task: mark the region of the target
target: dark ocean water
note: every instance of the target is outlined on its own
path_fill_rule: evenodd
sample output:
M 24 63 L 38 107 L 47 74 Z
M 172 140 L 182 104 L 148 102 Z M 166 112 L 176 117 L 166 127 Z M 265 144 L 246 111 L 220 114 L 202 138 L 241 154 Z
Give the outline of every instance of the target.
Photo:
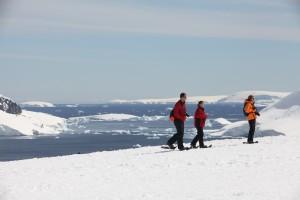
M 54 108 L 24 108 L 27 110 L 47 113 L 68 119 L 69 127 L 72 131 L 53 136 L 0 136 L 0 161 L 7 161 L 34 158 L 58 156 L 82 153 L 87 153 L 101 151 L 106 151 L 147 146 L 161 145 L 166 143 L 167 139 L 175 132 L 173 125 L 168 121 L 168 116 L 173 105 L 166 104 L 162 105 L 122 104 L 103 104 L 101 105 L 80 105 L 76 107 L 68 107 L 65 105 L 58 105 Z M 224 118 L 232 122 L 243 120 L 242 104 L 210 104 L 205 106 L 209 116 L 208 124 L 206 131 L 221 129 L 224 125 L 214 122 L 214 119 L 220 118 Z M 127 114 L 135 116 L 137 118 L 120 120 L 96 120 L 92 116 L 106 114 Z M 185 142 L 189 142 L 196 132 L 193 126 L 193 119 L 189 119 L 186 124 Z M 193 115 L 197 105 L 188 105 L 188 110 L 189 114 Z M 206 139 L 211 140 L 224 138 L 214 138 L 206 134 Z

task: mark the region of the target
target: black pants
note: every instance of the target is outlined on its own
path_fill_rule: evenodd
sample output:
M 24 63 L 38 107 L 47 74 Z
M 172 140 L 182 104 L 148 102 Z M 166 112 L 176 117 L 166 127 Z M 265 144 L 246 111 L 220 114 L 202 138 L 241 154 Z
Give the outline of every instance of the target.
M 250 120 L 249 122 L 249 126 L 250 128 L 248 138 L 248 142 L 253 142 L 253 140 L 255 132 L 256 124 L 256 120 Z
M 191 144 L 192 146 L 196 146 L 197 142 L 199 142 L 200 147 L 203 147 L 204 145 L 204 139 L 203 139 L 204 137 L 204 133 L 203 128 L 199 127 L 197 127 L 197 134 L 193 140 L 192 140 Z
M 176 142 L 177 142 L 178 146 L 179 149 L 184 147 L 183 145 L 184 129 L 184 122 L 179 120 L 175 120 L 174 122 L 175 128 L 176 126 L 177 133 L 171 137 L 168 141 L 168 144 L 172 145 L 173 144 Z

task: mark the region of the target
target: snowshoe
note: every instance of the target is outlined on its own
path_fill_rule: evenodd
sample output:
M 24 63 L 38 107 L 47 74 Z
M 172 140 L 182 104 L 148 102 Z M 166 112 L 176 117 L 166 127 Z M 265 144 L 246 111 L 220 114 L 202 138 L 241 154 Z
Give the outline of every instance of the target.
M 188 147 L 184 147 L 182 148 L 178 148 L 180 152 L 181 151 L 186 151 L 192 149 Z
M 243 144 L 258 144 L 260 142 L 257 141 L 253 141 L 255 142 L 243 142 Z
M 206 146 L 208 145 L 203 145 L 205 146 L 200 146 L 200 148 L 212 148 L 212 145 Z
M 176 146 L 167 144 L 168 145 L 164 145 L 160 147 L 163 149 L 175 150 L 177 147 Z

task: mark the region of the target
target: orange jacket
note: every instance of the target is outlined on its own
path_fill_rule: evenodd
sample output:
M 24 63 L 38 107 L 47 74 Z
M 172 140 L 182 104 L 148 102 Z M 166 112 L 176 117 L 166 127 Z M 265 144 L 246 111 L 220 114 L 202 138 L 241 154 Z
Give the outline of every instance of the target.
M 253 102 L 248 100 L 246 100 L 245 105 L 245 111 L 248 115 L 247 118 L 250 122 L 250 120 L 255 120 L 256 118 L 256 109 Z

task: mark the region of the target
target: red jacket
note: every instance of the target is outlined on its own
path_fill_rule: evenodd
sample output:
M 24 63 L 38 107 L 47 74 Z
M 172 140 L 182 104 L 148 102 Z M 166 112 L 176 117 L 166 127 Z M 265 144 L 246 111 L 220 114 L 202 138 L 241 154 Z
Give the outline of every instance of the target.
M 196 129 L 198 127 L 203 128 L 205 127 L 205 123 L 207 118 L 207 114 L 206 114 L 204 109 L 200 107 L 196 110 L 194 118 L 195 125 Z
M 185 121 L 187 116 L 186 113 L 186 104 L 179 100 L 175 105 L 173 112 L 174 114 L 174 118 L 175 120 L 179 120 L 184 122 Z

